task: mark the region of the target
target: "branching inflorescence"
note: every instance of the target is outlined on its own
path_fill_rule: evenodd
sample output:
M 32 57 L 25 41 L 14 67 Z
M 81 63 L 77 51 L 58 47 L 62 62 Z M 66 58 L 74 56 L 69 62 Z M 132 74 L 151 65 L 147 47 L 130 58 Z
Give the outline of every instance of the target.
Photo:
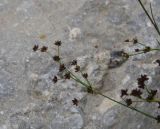
M 160 108 L 160 98 L 157 98 L 157 96 L 158 90 L 149 88 L 146 84 L 146 82 L 149 78 L 146 74 L 140 75 L 137 79 L 138 88 L 132 89 L 129 93 L 129 89 L 121 89 L 120 97 L 121 97 L 123 101 L 121 102 L 118 101 L 106 95 L 105 95 L 93 87 L 93 85 L 88 78 L 88 74 L 87 73 L 82 71 L 81 68 L 76 59 L 71 61 L 69 67 L 64 63 L 60 54 L 60 48 L 62 44 L 62 42 L 58 40 L 57 42 L 56 40 L 54 44 L 57 48 L 57 54 L 53 56 L 48 52 L 48 47 L 44 46 L 40 47 L 38 45 L 34 45 L 33 49 L 34 53 L 36 51 L 44 52 L 50 55 L 55 62 L 57 62 L 59 68 L 59 72 L 61 72 L 63 76 L 59 77 L 60 76 L 56 75 L 52 78 L 53 83 L 58 83 L 56 82 L 60 79 L 66 79 L 64 80 L 70 79 L 74 80 L 82 86 L 86 88 L 86 90 L 89 94 L 93 94 L 102 96 L 118 104 L 135 111 L 141 113 L 141 114 L 146 116 L 155 120 L 157 120 L 157 122 L 160 122 L 160 115 L 155 116 L 151 115 L 132 106 L 133 102 L 139 102 L 154 103 L 158 103 L 158 108 Z M 152 51 L 160 51 L 160 48 L 153 48 L 149 46 L 139 42 L 137 38 L 135 38 L 131 40 L 126 38 L 125 42 L 131 42 L 136 45 L 137 44 L 139 44 L 143 46 L 142 50 L 138 48 L 132 53 L 123 52 L 122 54 L 126 60 L 133 56 L 144 54 L 148 53 Z M 151 13 L 148 12 L 141 1 L 142 0 L 138 0 L 139 3 L 149 19 L 160 37 L 160 31 L 157 24 L 153 14 L 151 3 L 150 6 Z M 79 101 L 75 98 L 72 101 L 74 105 L 78 106 Z M 159 59 L 155 61 L 157 62 L 160 67 L 160 61 Z M 160 42 L 156 39 L 159 46 L 160 46 Z M 75 69 L 70 69 L 71 65 Z M 148 94 L 145 98 L 143 94 Z

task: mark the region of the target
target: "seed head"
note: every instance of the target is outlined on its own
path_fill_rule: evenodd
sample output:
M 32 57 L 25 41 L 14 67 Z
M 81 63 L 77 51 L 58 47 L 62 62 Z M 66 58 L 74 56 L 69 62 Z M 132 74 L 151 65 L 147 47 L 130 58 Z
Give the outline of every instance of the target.
M 87 73 L 83 73 L 82 75 L 84 78 L 88 78 L 88 74 Z
M 131 40 L 127 39 L 123 42 L 131 42 L 129 41 Z
M 54 76 L 54 78 L 52 80 L 55 84 L 58 80 L 57 76 Z
M 60 40 L 56 40 L 58 41 L 55 41 L 55 45 L 57 46 L 61 46 L 61 44 L 62 44 Z
M 128 93 L 128 89 L 122 89 L 121 92 L 121 99 L 123 96 L 127 96 L 128 95 L 127 91 Z
M 71 76 L 69 72 L 65 74 L 64 77 L 66 79 L 70 79 Z
M 79 101 L 75 98 L 72 100 L 73 105 L 79 106 L 78 105 Z
M 139 52 L 140 50 L 139 49 L 135 49 L 135 52 Z
M 128 107 L 129 106 L 132 104 L 132 100 L 130 99 L 126 99 L 125 101 Z
M 80 66 L 78 65 L 76 65 L 75 70 L 75 72 L 79 72 L 80 70 Z
M 144 89 L 145 85 L 145 81 L 146 81 L 150 78 L 146 77 L 148 76 L 144 74 L 143 76 L 142 74 L 140 78 L 137 78 L 138 83 L 138 87 Z
M 42 53 L 43 52 L 46 52 L 48 48 L 49 47 L 44 46 L 40 49 Z
M 133 38 L 133 44 L 137 44 L 138 43 L 138 39 L 137 38 Z
M 77 60 L 73 60 L 71 63 L 71 65 L 77 65 Z
M 60 64 L 59 68 L 59 72 L 61 72 L 66 69 L 65 65 L 64 64 Z
M 130 95 L 140 98 L 141 98 L 142 93 L 140 89 L 134 89 L 132 90 Z
M 160 65 L 160 60 L 158 59 L 154 62 L 158 63 L 159 67 Z
M 56 55 L 54 57 L 53 55 L 53 60 L 56 61 L 60 61 L 60 57 Z
M 33 51 L 37 51 L 39 47 L 38 45 L 34 45 L 33 50 Z
M 151 48 L 148 46 L 146 47 L 145 47 L 143 51 L 144 51 L 144 53 L 150 52 Z

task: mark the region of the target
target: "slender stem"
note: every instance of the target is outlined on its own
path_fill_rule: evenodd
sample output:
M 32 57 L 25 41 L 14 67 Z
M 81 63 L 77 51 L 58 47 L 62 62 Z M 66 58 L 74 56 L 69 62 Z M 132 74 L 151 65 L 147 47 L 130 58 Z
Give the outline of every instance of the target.
M 144 115 L 148 117 L 156 120 L 157 118 L 149 114 L 135 108 L 131 106 L 127 106 L 127 105 L 117 101 L 116 100 L 109 97 L 105 95 L 100 92 L 95 91 L 95 93 L 100 95 L 116 103 L 128 108 L 140 113 L 140 114 Z
M 149 51 L 156 51 L 154 50 L 159 51 L 160 51 L 160 48 L 154 48 Z
M 160 102 L 160 100 L 158 99 L 152 99 L 154 100 L 150 100 L 150 102 Z
M 150 6 L 151 16 L 154 23 L 154 25 L 156 25 L 157 26 L 153 13 L 151 2 L 150 1 Z
M 65 71 L 70 73 L 71 74 L 71 78 L 76 81 L 78 82 L 87 88 L 89 86 L 87 84 L 82 81 L 77 77 L 69 70 L 66 68 Z M 60 56 L 60 49 L 58 45 L 58 53 L 57 51 L 59 58 Z M 62 63 L 61 60 L 58 61 L 59 65 L 63 64 Z
M 90 87 L 92 87 L 92 85 L 88 79 L 84 77 L 83 76 L 83 74 L 81 70 L 80 71 L 80 72 L 83 78 L 85 79 Z
M 147 47 L 148 46 L 142 43 L 139 42 L 137 43 L 143 46 Z
M 132 100 L 132 102 L 145 102 L 141 100 L 135 101 Z
M 129 54 L 129 56 L 133 56 L 141 54 L 142 54 L 146 53 L 142 50 L 141 51 L 143 52 Z M 148 52 L 155 51 L 160 51 L 160 48 L 153 48 Z
M 146 102 L 160 102 L 160 100 L 156 99 L 151 100 L 147 100 L 143 98 L 140 99 Z
M 141 52 L 137 53 L 129 54 L 129 56 L 133 56 L 141 54 L 145 53 L 144 52 Z
M 160 46 L 160 41 L 159 43 L 158 39 L 156 39 L 159 46 Z
M 158 26 L 154 17 L 152 7 L 151 2 L 150 5 L 151 15 L 155 26 L 160 33 Z
M 160 99 L 154 98 L 156 99 L 148 100 L 147 99 L 140 97 L 142 98 L 138 97 L 135 97 L 141 100 L 143 101 L 141 102 L 156 102 L 156 103 L 160 102 Z
M 87 88 L 86 84 L 85 86 L 84 83 L 80 81 L 72 76 L 71 77 L 72 79 L 81 84 L 83 84 L 81 85 Z
M 68 72 L 74 77 L 75 77 L 76 80 L 80 83 L 86 87 L 89 87 L 87 84 L 82 81 L 77 77 L 70 71 L 67 69 L 67 73 Z
M 60 49 L 58 45 L 58 55 L 60 58 Z
M 155 24 L 153 20 L 146 9 L 141 1 L 142 0 L 138 0 L 139 3 L 147 16 L 156 30 L 159 35 L 160 35 L 160 31 L 159 30 Z
M 144 86 L 146 91 L 150 94 L 151 94 L 151 90 L 150 92 L 148 88 L 146 85 Z

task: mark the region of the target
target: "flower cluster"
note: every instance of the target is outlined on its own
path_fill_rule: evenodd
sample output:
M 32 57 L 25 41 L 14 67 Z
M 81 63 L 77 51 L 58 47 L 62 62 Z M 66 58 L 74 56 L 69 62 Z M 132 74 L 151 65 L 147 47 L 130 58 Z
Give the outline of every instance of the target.
M 145 82 L 149 80 L 148 76 L 145 74 L 141 75 L 140 75 L 139 79 L 138 77 L 137 80 L 138 88 L 132 89 L 129 93 L 129 89 L 121 89 L 121 93 L 120 97 L 124 100 L 128 107 L 129 106 L 133 103 L 136 102 L 143 102 L 154 103 L 158 103 L 159 106 L 157 107 L 160 108 L 160 99 L 156 98 L 157 92 L 159 91 L 155 90 L 154 90 L 150 88 L 148 88 Z M 146 94 L 147 92 L 147 97 L 143 97 L 145 96 L 142 94 Z M 160 115 L 156 116 L 159 117 L 159 116 Z
M 62 74 L 62 77 L 58 76 L 58 72 L 56 76 L 55 74 L 54 77 L 53 76 L 52 81 L 54 84 L 58 82 L 58 80 L 62 79 L 69 80 L 67 79 L 72 79 L 76 81 L 81 84 L 87 88 L 87 92 L 93 94 L 93 90 L 91 84 L 88 79 L 88 74 L 84 72 L 84 74 L 81 70 L 81 68 L 78 64 L 77 60 L 75 60 L 75 59 L 71 61 L 69 66 L 71 66 L 75 67 L 74 68 L 74 71 L 70 71 L 70 68 L 65 66 L 68 66 L 68 65 L 65 64 L 60 56 L 60 48 L 62 44 L 63 43 L 59 40 L 56 40 L 54 44 L 57 48 L 57 54 L 53 56 L 52 57 L 53 61 L 57 63 L 59 68 L 59 72 L 63 73 Z M 39 47 L 39 45 L 35 45 L 34 44 L 33 49 L 34 52 L 39 51 L 44 53 L 45 52 L 49 54 L 48 49 L 48 47 L 46 46 Z M 72 100 L 73 104 L 74 105 L 78 106 L 78 100 L 75 98 Z M 84 80 L 82 80 L 78 77 L 76 73 L 80 73 Z
M 129 53 L 131 54 L 124 52 L 125 53 L 124 56 L 128 55 L 127 56 L 128 59 L 129 57 L 141 54 L 145 54 L 152 51 L 160 51 L 160 49 L 158 48 L 153 48 L 149 46 L 144 44 L 145 43 L 140 43 L 137 38 L 132 38 L 134 39 L 127 39 L 123 42 L 130 42 L 134 44 L 134 45 L 139 44 L 144 47 L 142 48 L 136 48 L 134 49 L 134 53 Z M 159 45 L 160 45 L 159 42 L 160 41 L 157 41 Z M 159 63 L 159 60 L 157 60 L 157 63 Z
M 158 108 L 160 108 L 160 100 L 157 96 L 158 92 L 158 90 L 149 88 L 146 84 L 146 83 L 149 79 L 147 75 L 146 74 L 140 75 L 141 76 L 137 78 L 137 81 L 138 87 L 130 91 L 129 89 L 121 89 L 121 93 L 120 96 L 125 102 L 125 104 L 117 101 L 118 100 L 113 99 L 106 95 L 94 89 L 91 83 L 88 79 L 88 74 L 85 72 L 83 73 L 80 66 L 76 60 L 71 61 L 69 66 L 74 66 L 74 70 L 71 71 L 70 68 L 67 67 L 68 65 L 65 64 L 60 56 L 60 48 L 62 44 L 61 40 L 57 40 L 54 44 L 57 48 L 57 54 L 53 56 L 52 55 L 53 62 L 54 60 L 58 64 L 59 70 L 62 74 L 62 77 L 58 76 L 58 74 L 53 77 L 52 80 L 54 84 L 58 82 L 58 80 L 62 79 L 69 80 L 67 79 L 72 79 L 86 88 L 88 93 L 93 94 L 100 95 L 116 103 L 133 110 L 134 111 L 138 112 L 147 117 L 157 120 L 157 122 L 160 122 L 160 115 L 157 115 L 156 117 L 142 111 L 134 107 L 131 105 L 135 102 L 141 102 L 152 103 L 156 103 L 158 104 Z M 153 51 L 160 51 L 160 48 L 152 48 L 152 47 L 139 42 L 140 41 L 136 38 L 132 38 L 134 39 L 127 39 L 123 42 L 131 42 L 135 45 L 138 44 L 143 46 L 143 48 L 136 48 L 133 53 L 129 53 L 122 51 L 121 54 L 122 57 L 127 60 L 129 57 L 141 54 L 145 54 L 150 52 Z M 141 1 L 142 0 L 138 0 L 139 3 L 149 19 L 160 37 L 160 30 L 158 26 L 154 17 L 151 4 L 150 3 L 150 8 L 151 12 L 149 14 L 148 12 Z M 39 51 L 43 53 L 47 52 L 49 55 L 48 48 L 49 47 L 45 46 L 39 47 L 39 45 L 35 45 L 34 44 L 33 49 L 34 52 Z M 78 106 L 79 102 L 79 100 L 75 98 L 72 101 L 73 105 L 74 105 Z M 39 39 L 45 39 L 46 37 L 45 35 L 41 35 Z M 160 59 L 157 59 L 155 62 L 160 66 Z M 158 45 L 160 45 L 160 42 L 157 40 Z M 95 46 L 96 49 L 99 46 Z M 80 73 L 81 77 L 78 77 Z M 82 77 L 83 79 L 80 78 Z

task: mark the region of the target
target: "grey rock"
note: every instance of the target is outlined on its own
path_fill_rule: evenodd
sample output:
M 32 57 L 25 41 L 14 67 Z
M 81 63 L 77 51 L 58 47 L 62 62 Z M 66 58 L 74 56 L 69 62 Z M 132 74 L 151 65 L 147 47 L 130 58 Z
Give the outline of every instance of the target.
M 143 129 L 144 127 L 148 129 L 151 128 L 158 129 L 159 127 L 158 123 L 155 123 L 157 122 L 153 120 L 153 122 L 151 119 L 141 115 L 141 114 L 135 112 L 128 109 L 122 108 L 124 107 L 117 106 L 115 106 L 111 109 L 110 109 L 103 115 L 102 120 L 102 129 L 111 129 L 116 128 L 121 129 L 125 128 L 130 129 L 135 129 L 133 128 L 139 129 Z M 149 106 L 148 108 L 152 109 L 149 105 L 142 105 L 145 106 Z
M 18 129 L 30 129 L 30 126 L 27 122 L 23 121 L 19 124 L 19 125 Z
M 102 125 L 103 127 L 101 128 L 105 129 L 109 129 L 114 128 L 115 125 L 119 122 L 118 117 L 118 112 L 116 110 L 112 109 L 111 109 L 107 111 L 102 118 Z
M 0 0 L 0 90 L 0 129 L 145 129 L 159 129 L 159 125 L 154 121 L 140 114 L 130 111 L 111 102 L 100 96 L 89 94 L 83 91 L 80 85 L 70 80 L 60 80 L 54 85 L 51 79 L 58 73 L 58 66 L 47 53 L 33 52 L 32 48 L 36 43 L 40 46 L 45 45 L 49 47 L 49 52 L 54 55 L 57 55 L 53 44 L 55 40 L 62 40 L 61 54 L 64 62 L 68 63 L 73 59 L 77 59 L 81 67 L 83 72 L 88 72 L 90 80 L 96 89 L 120 101 L 119 92 L 122 88 L 137 88 L 136 79 L 140 74 L 145 73 L 151 78 L 147 83 L 150 87 L 159 89 L 159 67 L 153 61 L 159 58 L 159 54 L 154 52 L 146 55 L 140 55 L 133 57 L 128 60 L 124 60 L 119 52 L 122 49 L 128 52 L 133 52 L 136 47 L 142 47 L 141 45 L 133 46 L 132 44 L 122 42 L 127 38 L 132 38 L 137 36 L 138 40 L 153 47 L 158 47 L 156 41 L 157 35 L 144 12 L 140 7 L 136 0 L 82 0 L 78 1 L 72 0 L 7 0 Z M 139 108 L 156 115 L 159 111 L 156 112 L 157 105 L 141 104 Z M 160 12 L 159 6 L 160 4 L 159 0 L 154 0 L 152 3 L 156 21 L 159 22 L 160 20 L 159 16 Z M 72 101 L 76 97 L 79 101 L 78 106 L 73 105 Z M 148 10 L 149 0 L 142 0 Z M 40 40 L 40 35 L 46 35 L 46 38 Z M 107 69 L 110 68 L 117 68 L 115 69 Z
M 76 114 L 74 115 L 75 114 L 71 115 L 71 116 L 67 118 L 62 118 L 64 117 L 60 118 L 56 118 L 52 121 L 51 128 L 54 129 L 61 129 L 59 128 L 64 129 L 82 129 L 83 127 L 83 120 L 81 116 Z M 64 122 L 61 122 L 62 121 Z

